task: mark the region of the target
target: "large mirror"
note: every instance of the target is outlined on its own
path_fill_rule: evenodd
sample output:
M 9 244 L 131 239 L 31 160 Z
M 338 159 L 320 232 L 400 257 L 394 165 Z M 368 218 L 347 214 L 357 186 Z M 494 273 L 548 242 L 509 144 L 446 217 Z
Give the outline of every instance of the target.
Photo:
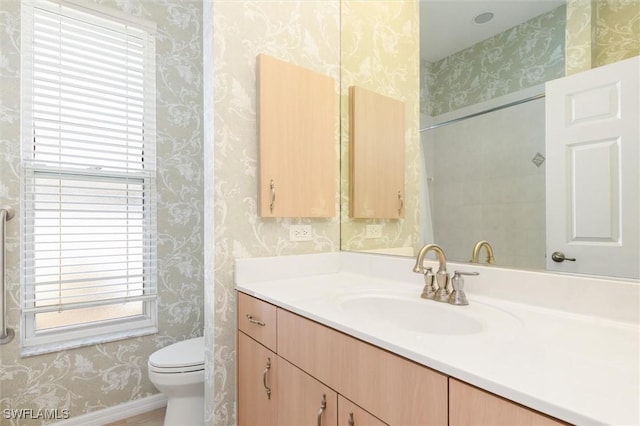
M 425 173 L 422 184 L 421 223 L 422 241 L 435 241 L 444 248 L 450 259 L 468 262 L 473 256 L 473 249 L 478 241 L 488 241 L 492 248 L 494 262 L 499 265 L 540 270 L 545 267 L 545 135 L 544 82 L 564 76 L 566 9 L 563 1 L 509 2 L 469 2 L 462 10 L 460 2 L 425 1 L 420 3 L 421 115 L 421 143 Z M 448 28 L 456 28 L 459 33 L 436 44 L 428 42 L 439 34 L 445 34 Z M 488 256 L 484 250 L 475 260 L 484 262 Z
M 407 214 L 404 220 L 388 221 L 358 220 L 348 217 L 348 182 L 342 179 L 342 250 L 367 251 L 411 256 L 427 241 L 442 245 L 450 261 L 469 262 L 476 241 L 487 240 L 493 247 L 496 265 L 527 269 L 545 269 L 545 152 L 544 81 L 565 76 L 568 68 L 566 46 L 573 31 L 564 0 L 504 1 L 421 0 L 419 4 L 419 18 L 411 19 L 416 10 L 407 1 L 405 7 L 389 6 L 388 2 L 347 2 L 343 6 L 342 107 L 347 104 L 346 94 L 350 85 L 359 84 L 407 103 L 407 129 L 417 140 L 408 139 L 406 181 Z M 411 88 L 403 81 L 412 81 L 411 62 L 393 57 L 398 53 L 410 55 L 420 62 L 416 98 L 409 95 Z M 383 35 L 365 43 L 368 25 L 379 28 L 383 21 Z M 411 25 L 420 25 L 420 41 L 411 42 L 401 37 L 411 32 Z M 342 159 L 348 158 L 345 130 L 343 123 Z M 342 176 L 348 176 L 348 171 L 343 161 Z M 483 251 L 480 262 L 487 257 Z

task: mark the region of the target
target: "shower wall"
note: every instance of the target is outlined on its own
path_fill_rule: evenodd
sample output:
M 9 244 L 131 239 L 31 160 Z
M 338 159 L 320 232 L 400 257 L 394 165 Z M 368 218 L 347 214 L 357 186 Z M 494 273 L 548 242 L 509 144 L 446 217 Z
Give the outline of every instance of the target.
M 478 240 L 488 240 L 493 247 L 497 264 L 538 270 L 545 266 L 545 172 L 544 162 L 538 166 L 533 161 L 537 154 L 545 155 L 545 141 L 544 98 L 423 132 L 423 148 L 428 161 L 426 165 L 434 236 L 434 241 L 441 245 L 450 260 L 470 261 L 473 247 Z

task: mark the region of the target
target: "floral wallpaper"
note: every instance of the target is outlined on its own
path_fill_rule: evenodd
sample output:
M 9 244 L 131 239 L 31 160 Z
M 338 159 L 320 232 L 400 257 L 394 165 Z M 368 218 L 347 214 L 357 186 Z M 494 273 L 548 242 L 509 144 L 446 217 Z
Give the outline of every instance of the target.
M 596 2 L 595 57 L 594 67 L 597 67 L 640 55 L 640 0 L 607 0 Z
M 379 245 L 414 245 L 418 232 L 418 94 L 418 10 L 416 1 L 296 0 L 274 2 L 270 0 L 204 0 L 158 0 L 84 0 L 157 22 L 159 157 L 159 240 L 160 332 L 156 335 L 20 359 L 16 342 L 0 347 L 0 408 L 63 408 L 73 416 L 157 393 L 146 376 L 146 360 L 151 352 L 172 342 L 201 334 L 206 322 L 206 424 L 232 425 L 236 422 L 235 391 L 235 297 L 233 279 L 233 258 L 339 251 L 342 231 L 344 249 L 374 249 Z M 346 112 L 348 87 L 356 83 L 406 101 L 407 109 L 407 203 L 407 217 L 401 221 L 386 221 L 383 239 L 364 241 L 362 224 L 344 217 L 325 219 L 263 219 L 257 216 L 257 156 L 255 92 L 255 57 L 262 52 L 326 74 L 336 79 L 336 100 Z M 19 150 L 20 0 L 1 0 L 0 9 L 0 205 L 19 206 Z M 7 270 L 9 326 L 19 330 L 19 231 L 16 220 L 8 223 Z M 601 36 L 621 35 L 615 55 L 608 49 L 600 49 L 608 59 L 625 50 L 637 54 L 637 0 L 618 0 L 620 14 L 601 15 L 607 23 L 615 16 L 626 16 L 632 33 L 622 24 L 600 31 Z M 313 241 L 289 242 L 288 226 L 300 223 L 313 225 Z M 348 122 L 343 115 L 340 126 L 336 125 L 336 155 L 347 159 Z M 205 58 L 214 64 L 203 79 L 202 63 Z M 344 195 L 335 198 L 345 212 L 348 201 Z M 557 64 L 556 49 L 545 52 Z M 336 175 L 344 193 L 347 182 Z M 203 15 L 213 24 L 203 27 Z M 202 42 L 203 31 L 212 48 Z M 536 75 L 520 74 L 526 81 Z M 205 257 L 204 244 L 210 252 L 216 253 Z M 10 421 L 6 424 L 25 424 L 29 422 Z M 488 89 L 497 92 L 499 84 Z
M 542 83 L 548 80 L 564 76 L 565 40 L 565 6 L 561 6 L 553 10 L 503 32 L 434 63 L 422 60 L 422 112 L 431 116 L 435 116 Z
M 410 254 L 419 242 L 419 195 L 420 159 L 419 134 L 419 23 L 418 2 L 414 0 L 390 1 L 371 1 L 343 0 L 341 12 L 342 39 L 341 54 L 341 113 L 342 157 L 341 216 L 341 249 L 346 250 L 374 250 L 394 248 L 409 248 Z M 354 85 L 362 87 L 404 102 L 406 123 L 405 162 L 405 218 L 398 220 L 375 220 L 353 219 L 349 217 L 349 160 L 349 87 Z M 382 224 L 382 238 L 366 239 L 366 228 L 367 224 Z
M 215 285 L 212 297 L 214 305 L 213 329 L 206 332 L 213 336 L 213 370 L 208 370 L 207 399 L 212 401 L 205 410 L 206 424 L 229 425 L 236 423 L 235 401 L 236 391 L 235 379 L 236 303 L 233 277 L 234 259 L 238 258 L 338 251 L 340 242 L 339 216 L 327 219 L 286 218 L 260 218 L 257 211 L 258 178 L 257 173 L 258 159 L 256 119 L 256 57 L 260 52 L 335 78 L 336 108 L 338 112 L 340 68 L 340 0 L 247 1 L 237 0 L 217 0 L 213 2 L 214 98 L 214 145 L 215 265 Z M 313 241 L 289 242 L 289 225 L 302 223 L 312 225 Z M 335 142 L 336 162 L 339 155 L 339 124 L 336 116 Z M 336 193 L 336 211 L 338 211 L 339 198 Z M 336 184 L 340 178 L 336 167 Z
M 591 69 L 592 61 L 591 39 L 592 31 L 592 12 L 594 1 L 574 0 L 568 0 L 566 7 L 567 11 L 566 34 L 566 75 L 570 75 L 582 71 Z
M 158 238 L 159 334 L 24 358 L 19 356 L 19 335 L 9 344 L 0 346 L 0 415 L 7 409 L 51 409 L 68 410 L 70 417 L 144 397 L 158 392 L 147 378 L 147 359 L 152 352 L 168 344 L 203 334 L 203 196 L 202 3 L 189 0 L 85 0 L 87 4 L 94 3 L 157 23 L 157 46 L 158 198 Z M 20 166 L 20 0 L 1 0 L 0 5 L 0 75 L 2 87 L 0 91 L 0 205 L 14 205 L 19 216 Z M 14 219 L 7 223 L 7 292 L 8 325 L 19 333 L 20 268 L 19 220 Z M 42 420 L 8 419 L 1 417 L 0 423 L 10 425 L 40 424 Z
M 640 55 L 640 0 L 597 0 L 593 1 L 575 0 L 567 0 L 567 31 L 566 35 L 567 55 L 566 75 L 570 75 L 575 73 Z

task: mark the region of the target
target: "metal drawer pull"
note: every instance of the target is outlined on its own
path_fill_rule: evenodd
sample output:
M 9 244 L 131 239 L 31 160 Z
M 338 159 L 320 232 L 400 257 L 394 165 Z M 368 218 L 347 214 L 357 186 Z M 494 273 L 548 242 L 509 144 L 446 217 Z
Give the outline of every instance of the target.
M 273 213 L 274 208 L 276 199 L 275 184 L 274 180 L 272 178 L 270 181 L 271 198 L 270 207 L 270 212 Z
M 350 412 L 349 414 L 348 423 L 347 421 L 348 426 L 355 426 L 355 424 L 353 412 Z
M 397 195 L 399 203 L 398 214 L 402 214 L 402 211 L 404 207 L 404 198 L 403 200 L 402 194 L 400 190 L 398 190 Z
M 320 426 L 322 425 L 322 416 L 326 408 L 326 396 L 327 395 L 323 394 L 320 406 L 320 408 L 317 415 L 317 425 Z
M 263 373 L 263 385 L 265 389 L 268 398 L 270 401 L 271 392 L 271 388 L 268 386 L 267 381 L 267 376 L 271 366 L 270 358 L 268 357 L 264 372 Z
M 265 325 L 267 324 L 262 321 L 254 319 L 251 315 L 247 314 L 246 316 L 250 323 L 255 324 L 261 326 L 267 326 Z

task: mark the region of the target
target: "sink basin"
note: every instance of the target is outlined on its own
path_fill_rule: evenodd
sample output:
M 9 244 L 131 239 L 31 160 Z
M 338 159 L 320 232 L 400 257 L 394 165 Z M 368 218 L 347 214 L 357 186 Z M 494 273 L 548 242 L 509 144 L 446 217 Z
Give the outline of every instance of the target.
M 345 314 L 355 319 L 379 325 L 389 325 L 420 333 L 450 335 L 467 335 L 482 332 L 485 328 L 483 322 L 464 312 L 465 306 L 456 306 L 424 299 L 417 297 L 413 298 L 389 295 L 356 295 L 346 297 L 339 303 Z

